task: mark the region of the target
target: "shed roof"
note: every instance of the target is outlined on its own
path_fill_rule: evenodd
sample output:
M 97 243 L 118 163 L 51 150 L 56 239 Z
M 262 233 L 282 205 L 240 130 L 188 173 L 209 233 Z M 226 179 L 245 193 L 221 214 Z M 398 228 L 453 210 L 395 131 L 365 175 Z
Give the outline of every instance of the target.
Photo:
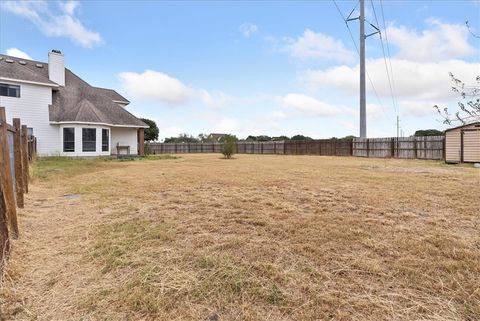
M 462 125 L 450 128 L 445 130 L 444 132 L 445 132 L 461 128 L 468 126 L 476 125 L 480 125 L 480 122 L 473 122 L 471 123 Z

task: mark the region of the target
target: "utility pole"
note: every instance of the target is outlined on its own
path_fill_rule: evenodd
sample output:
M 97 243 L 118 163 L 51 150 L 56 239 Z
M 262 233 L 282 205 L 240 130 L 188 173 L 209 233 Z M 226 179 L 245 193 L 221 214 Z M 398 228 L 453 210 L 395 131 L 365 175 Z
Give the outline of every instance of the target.
M 365 0 L 359 0 L 360 9 L 360 13 L 359 17 L 352 17 L 353 12 L 355 11 L 356 7 L 353 9 L 345 20 L 348 30 L 348 22 L 358 19 L 360 24 L 360 32 L 359 36 L 360 44 L 359 52 L 360 60 L 360 97 L 359 101 L 360 109 L 360 138 L 367 138 L 366 113 L 366 84 L 365 47 L 365 41 L 367 37 L 380 33 L 380 29 L 368 21 L 369 24 L 375 31 L 369 34 L 365 34 Z M 337 5 L 337 9 L 341 12 L 340 13 L 343 19 L 343 15 Z M 334 1 L 336 6 L 335 0 Z
M 359 15 L 360 30 L 360 83 L 360 138 L 367 138 L 366 117 L 366 96 L 365 73 L 365 15 L 364 0 L 359 0 L 360 8 L 360 17 Z

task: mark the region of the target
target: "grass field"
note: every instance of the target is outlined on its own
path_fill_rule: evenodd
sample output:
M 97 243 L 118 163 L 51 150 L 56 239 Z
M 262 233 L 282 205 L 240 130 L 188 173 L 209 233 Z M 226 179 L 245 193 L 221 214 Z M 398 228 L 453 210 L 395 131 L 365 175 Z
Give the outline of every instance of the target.
M 53 159 L 36 161 L 33 170 L 34 179 L 23 210 L 19 211 L 20 239 L 13 242 L 13 251 L 0 292 L 0 313 L 4 320 L 429 320 L 480 320 L 480 170 L 465 166 L 452 166 L 430 161 L 301 156 L 238 155 L 227 161 L 212 153 L 137 161 L 73 160 Z

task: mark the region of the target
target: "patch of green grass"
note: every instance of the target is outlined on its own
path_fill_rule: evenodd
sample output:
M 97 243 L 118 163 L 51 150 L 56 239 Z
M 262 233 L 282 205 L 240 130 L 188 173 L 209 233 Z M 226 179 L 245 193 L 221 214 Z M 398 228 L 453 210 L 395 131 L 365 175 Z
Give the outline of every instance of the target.
M 142 160 L 164 160 L 179 159 L 182 157 L 168 154 L 163 154 L 159 155 L 149 154 L 150 155 L 146 155 L 140 158 Z
M 33 164 L 32 169 L 32 177 L 35 179 L 49 179 L 56 176 L 63 176 L 70 177 L 89 172 L 110 168 L 122 162 L 128 161 L 159 160 L 166 160 L 179 159 L 180 157 L 166 154 L 168 155 L 149 155 L 141 157 L 134 156 L 130 157 L 114 158 L 116 157 L 94 157 L 90 158 L 54 156 L 37 158 Z
M 53 157 L 47 157 L 37 158 L 33 164 L 32 169 L 33 179 L 48 179 L 57 176 L 65 176 L 70 177 L 81 174 L 102 169 L 112 165 L 113 158 L 76 158 L 55 156 Z

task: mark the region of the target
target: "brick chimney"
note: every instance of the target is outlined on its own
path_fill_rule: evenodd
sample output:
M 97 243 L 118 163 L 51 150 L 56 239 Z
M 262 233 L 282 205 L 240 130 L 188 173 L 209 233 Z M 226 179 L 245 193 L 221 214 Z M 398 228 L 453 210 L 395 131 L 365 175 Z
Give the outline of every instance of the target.
M 48 65 L 49 79 L 54 82 L 61 86 L 65 86 L 65 70 L 64 55 L 58 50 L 53 50 L 48 53 Z

